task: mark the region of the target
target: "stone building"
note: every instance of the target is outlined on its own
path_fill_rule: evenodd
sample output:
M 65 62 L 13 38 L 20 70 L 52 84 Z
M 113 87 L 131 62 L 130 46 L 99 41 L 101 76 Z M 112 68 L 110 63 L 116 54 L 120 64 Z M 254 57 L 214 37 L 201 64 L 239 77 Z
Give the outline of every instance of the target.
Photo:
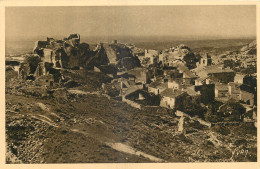
M 51 74 L 47 75 L 43 75 L 37 78 L 36 77 L 35 84 L 39 86 L 53 87 L 54 85 L 54 76 Z
M 194 89 L 197 93 L 199 91 L 201 96 L 200 97 L 200 101 L 205 104 L 207 104 L 214 101 L 215 99 L 215 84 L 202 84 L 204 85 L 195 86 Z
M 149 58 L 150 60 L 150 64 L 153 64 L 158 62 L 159 56 L 159 51 L 155 50 L 147 49 L 145 51 L 145 58 Z
M 236 73 L 236 74 L 234 78 L 234 82 L 236 83 L 243 84 L 243 80 L 245 76 L 244 74 Z
M 215 89 L 215 98 L 227 98 L 229 93 L 228 94 L 229 91 L 228 86 L 224 84 L 216 84 Z
M 138 67 L 133 69 L 132 69 L 126 72 L 130 75 L 133 75 L 135 78 L 135 82 L 138 83 L 138 82 L 144 84 L 150 83 L 151 81 L 152 76 L 153 78 L 153 73 L 145 68 Z
M 212 64 L 212 60 L 210 55 L 207 53 L 203 55 L 202 55 L 199 62 L 198 62 L 197 66 L 202 66 L 200 67 L 209 66 Z
M 148 92 L 152 93 L 156 95 L 158 95 L 162 93 L 163 91 L 167 89 L 167 83 L 164 83 L 159 81 L 155 81 L 155 82 L 150 83 L 148 87 Z
M 161 97 L 160 106 L 163 107 L 170 108 L 172 109 L 177 107 L 180 106 L 181 102 L 183 101 L 182 99 L 184 95 L 184 92 L 180 91 L 182 90 L 167 89 L 165 90 L 160 94 L 162 98 Z
M 240 88 L 240 100 L 244 102 L 249 105 L 253 105 L 255 104 L 256 106 L 256 99 L 257 95 L 256 91 L 253 90 L 253 89 L 246 85 L 241 85 Z
M 241 85 L 240 83 L 230 82 L 228 85 L 229 94 L 230 98 L 235 100 L 238 101 L 240 100 L 240 85 Z

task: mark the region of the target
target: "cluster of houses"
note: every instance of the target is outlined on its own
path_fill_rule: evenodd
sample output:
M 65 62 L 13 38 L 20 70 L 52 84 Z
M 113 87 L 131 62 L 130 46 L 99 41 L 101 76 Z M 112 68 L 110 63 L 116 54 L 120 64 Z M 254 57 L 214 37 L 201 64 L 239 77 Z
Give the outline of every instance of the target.
M 167 108 L 180 110 L 187 105 L 194 104 L 201 104 L 206 105 L 211 102 L 218 101 L 225 103 L 231 99 L 240 103 L 251 110 L 256 106 L 256 75 L 248 75 L 236 72 L 229 68 L 225 68 L 223 64 L 214 65 L 211 56 L 207 54 L 202 55 L 198 60 L 191 54 L 189 48 L 181 44 L 178 48 L 171 48 L 165 52 L 159 52 L 155 50 L 145 50 L 144 58 L 150 59 L 149 65 L 153 65 L 146 68 L 136 68 L 123 73 L 118 74 L 118 78 L 115 78 L 112 83 L 117 86 L 118 90 L 120 90 L 119 95 L 122 96 L 123 100 L 133 93 L 140 93 L 135 95 L 135 97 L 129 97 L 133 102 L 142 103 L 140 100 L 153 99 L 149 96 L 159 96 L 160 101 L 152 106 L 159 106 Z M 195 64 L 196 68 L 190 68 L 190 64 Z M 192 61 L 187 60 L 187 53 Z M 253 81 L 254 83 L 249 84 L 248 81 Z M 145 95 L 143 92 L 150 93 Z

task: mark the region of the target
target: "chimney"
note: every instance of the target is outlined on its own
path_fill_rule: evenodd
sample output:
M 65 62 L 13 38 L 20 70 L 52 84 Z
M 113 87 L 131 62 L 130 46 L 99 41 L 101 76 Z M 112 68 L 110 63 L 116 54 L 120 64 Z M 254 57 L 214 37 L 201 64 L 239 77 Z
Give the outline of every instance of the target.
M 206 79 L 206 84 L 210 84 L 210 79 Z

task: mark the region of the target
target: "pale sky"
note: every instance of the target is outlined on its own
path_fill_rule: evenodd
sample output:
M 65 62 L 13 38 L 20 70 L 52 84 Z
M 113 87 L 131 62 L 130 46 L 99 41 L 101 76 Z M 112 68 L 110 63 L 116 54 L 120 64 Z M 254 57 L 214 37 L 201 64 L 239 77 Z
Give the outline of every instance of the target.
M 244 38 L 256 36 L 256 6 L 250 6 L 141 6 L 107 7 L 6 7 L 6 36 L 11 37 L 24 36 L 22 37 L 45 36 L 60 36 L 64 37 L 72 33 L 79 33 L 83 36 L 105 36 L 109 35 L 114 36 L 180 36 L 188 37 L 191 36 L 206 37 L 229 38 Z

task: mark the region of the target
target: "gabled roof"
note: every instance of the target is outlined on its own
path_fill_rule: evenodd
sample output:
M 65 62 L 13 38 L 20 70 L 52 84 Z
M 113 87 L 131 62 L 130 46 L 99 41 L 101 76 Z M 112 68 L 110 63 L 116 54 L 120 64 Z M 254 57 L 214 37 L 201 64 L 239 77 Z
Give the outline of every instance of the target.
M 183 90 L 186 92 L 187 92 L 187 94 L 191 96 L 196 96 L 200 94 L 195 91 L 189 88 L 188 88 Z
M 182 71 L 183 73 L 184 75 L 185 73 L 186 78 L 196 78 L 197 76 L 190 71 L 186 66 L 182 64 L 178 64 L 177 69 Z
M 174 98 L 178 96 L 179 96 L 184 93 L 184 92 L 180 90 L 176 90 L 168 88 L 167 89 L 163 91 L 160 95 L 163 97 L 167 97 Z
M 255 92 L 254 88 L 251 87 L 247 85 L 243 84 L 240 86 L 240 90 L 250 93 L 255 93 Z
M 229 68 L 222 68 L 222 66 L 220 65 L 210 65 L 212 66 L 208 66 L 204 67 L 204 69 L 208 74 L 221 73 L 228 73 L 233 72 L 233 70 Z
M 151 83 L 150 82 L 149 87 L 156 88 L 166 88 L 167 87 L 167 83 L 165 83 L 160 81 L 156 81 Z

